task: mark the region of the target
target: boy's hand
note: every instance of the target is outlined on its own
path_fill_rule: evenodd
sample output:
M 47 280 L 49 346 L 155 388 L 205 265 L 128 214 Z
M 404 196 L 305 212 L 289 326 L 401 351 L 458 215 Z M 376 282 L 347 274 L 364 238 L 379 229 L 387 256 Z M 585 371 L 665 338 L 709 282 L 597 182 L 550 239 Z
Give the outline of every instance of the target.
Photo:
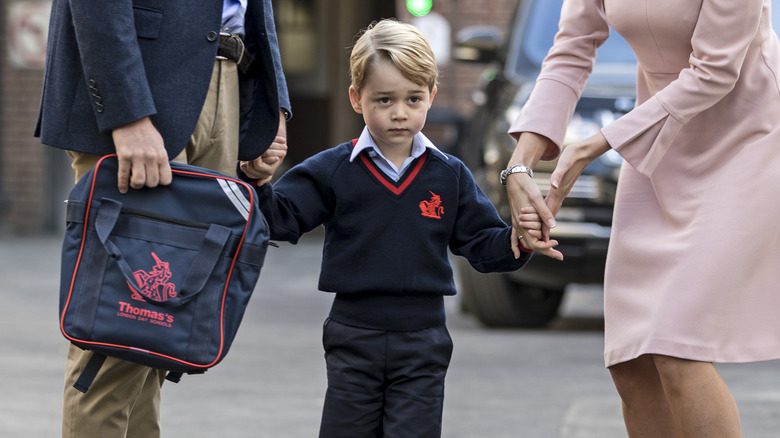
M 513 228 L 511 245 L 515 258 L 519 258 L 521 254 L 520 245 L 527 250 L 538 252 L 542 254 L 559 260 L 563 260 L 563 254 L 553 248 L 559 244 L 556 240 L 545 240 L 543 236 L 541 218 L 533 207 L 521 207 L 521 213 L 517 218 L 517 224 L 521 229 L 522 236 L 517 234 L 517 229 Z
M 287 141 L 285 137 L 277 136 L 269 148 L 259 157 L 251 161 L 240 161 L 240 168 L 248 177 L 257 180 L 256 186 L 260 186 L 270 182 L 275 172 L 282 163 L 287 151 Z

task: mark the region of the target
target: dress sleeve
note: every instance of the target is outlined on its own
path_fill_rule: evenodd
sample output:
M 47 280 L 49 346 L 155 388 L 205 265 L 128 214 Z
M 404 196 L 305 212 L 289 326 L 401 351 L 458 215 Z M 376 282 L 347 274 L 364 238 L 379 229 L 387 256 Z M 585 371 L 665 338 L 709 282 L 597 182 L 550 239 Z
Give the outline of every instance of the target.
M 565 0 L 563 4 L 558 32 L 555 37 L 554 43 L 542 65 L 542 69 L 531 94 L 518 117 L 510 127 L 509 134 L 516 139 L 521 132 L 534 132 L 550 139 L 550 144 L 542 157 L 543 161 L 556 158 L 560 152 L 568 122 L 571 118 L 586 82 L 592 70 L 597 48 L 602 45 L 609 35 L 609 27 L 606 21 L 602 0 Z
M 645 175 L 650 175 L 668 150 L 681 128 L 698 114 L 712 107 L 733 89 L 740 75 L 740 70 L 748 49 L 758 30 L 763 4 L 763 0 L 704 0 L 698 18 L 691 41 L 692 51 L 689 58 L 689 66 L 681 71 L 678 78 L 627 114 L 603 129 L 602 132 L 611 146 L 619 152 L 632 166 Z

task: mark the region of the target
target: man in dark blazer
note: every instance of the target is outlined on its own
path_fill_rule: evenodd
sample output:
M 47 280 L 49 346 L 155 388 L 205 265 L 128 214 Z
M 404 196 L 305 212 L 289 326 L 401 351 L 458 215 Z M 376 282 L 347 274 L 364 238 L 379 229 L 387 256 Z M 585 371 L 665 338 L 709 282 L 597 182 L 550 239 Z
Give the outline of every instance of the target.
M 87 172 L 103 154 L 116 153 L 119 159 L 118 183 L 120 191 L 171 183 L 169 160 L 188 162 L 235 175 L 239 159 L 246 162 L 243 166 L 263 165 L 262 155 L 273 142 L 286 143 L 286 121 L 290 116 L 290 104 L 282 68 L 270 0 L 53 0 L 41 106 L 35 133 L 43 144 L 67 150 L 72 159 L 77 179 Z M 159 437 L 159 398 L 164 372 L 113 358 L 108 358 L 86 394 L 72 388 L 90 354 L 71 345 L 68 356 L 63 411 L 63 437 Z

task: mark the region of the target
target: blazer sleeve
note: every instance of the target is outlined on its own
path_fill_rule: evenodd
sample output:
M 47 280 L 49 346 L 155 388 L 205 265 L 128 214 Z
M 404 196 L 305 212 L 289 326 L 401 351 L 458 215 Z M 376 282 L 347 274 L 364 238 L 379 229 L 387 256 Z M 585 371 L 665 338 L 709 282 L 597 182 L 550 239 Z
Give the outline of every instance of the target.
M 138 45 L 133 4 L 131 0 L 113 0 L 109 1 L 91 0 L 70 0 L 70 5 L 79 53 L 85 76 L 84 80 L 88 85 L 93 96 L 93 109 L 100 132 L 106 132 L 157 112 L 146 76 L 141 52 Z M 154 15 L 155 11 L 149 10 L 138 12 Z
M 283 73 L 281 58 L 276 30 L 272 4 L 272 0 L 263 0 L 265 9 L 264 20 L 265 31 L 270 49 L 272 62 L 276 77 L 276 85 L 280 108 L 286 110 L 288 114 L 288 118 L 292 116 L 291 107 L 285 75 Z
M 509 134 L 516 139 L 522 131 L 532 132 L 548 137 L 550 143 L 542 157 L 543 161 L 555 159 L 560 153 L 567 125 L 572 116 L 586 82 L 591 73 L 596 56 L 596 50 L 609 36 L 609 30 L 601 0 L 568 0 L 563 2 L 559 27 L 552 47 L 542 64 L 542 68 L 530 97 L 518 117 L 510 127 Z
M 287 119 L 292 118 L 291 105 L 286 80 L 283 71 L 271 0 L 256 0 L 248 2 L 246 29 L 246 46 L 255 56 L 255 60 L 245 74 L 240 74 L 240 108 L 241 120 L 240 133 L 239 160 L 253 160 L 266 151 L 278 131 L 280 110 L 285 110 Z
M 627 114 L 603 129 L 603 133 L 609 143 L 638 171 L 649 177 L 670 147 L 681 128 L 698 114 L 710 108 L 733 90 L 740 75 L 740 71 L 748 49 L 758 30 L 763 6 L 763 0 L 704 0 L 691 41 L 692 51 L 689 60 L 690 66 L 682 70 L 677 78 L 662 90 Z

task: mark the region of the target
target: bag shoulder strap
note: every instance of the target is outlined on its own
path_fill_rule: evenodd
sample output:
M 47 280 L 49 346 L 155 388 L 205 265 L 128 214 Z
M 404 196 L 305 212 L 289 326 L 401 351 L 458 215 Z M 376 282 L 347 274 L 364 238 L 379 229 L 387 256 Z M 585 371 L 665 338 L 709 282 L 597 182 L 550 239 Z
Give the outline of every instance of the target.
M 83 393 L 87 392 L 97 375 L 107 357 L 105 354 L 99 353 L 93 351 L 85 367 L 82 371 L 77 380 L 73 385 L 74 388 Z M 170 381 L 174 383 L 179 383 L 184 373 L 180 371 L 169 371 L 166 376 L 166 380 Z M 203 372 L 194 372 L 189 374 L 198 374 Z
M 83 393 L 86 393 L 94 380 L 98 372 L 102 366 L 107 356 L 93 351 L 84 369 L 77 380 L 73 385 L 73 387 Z

